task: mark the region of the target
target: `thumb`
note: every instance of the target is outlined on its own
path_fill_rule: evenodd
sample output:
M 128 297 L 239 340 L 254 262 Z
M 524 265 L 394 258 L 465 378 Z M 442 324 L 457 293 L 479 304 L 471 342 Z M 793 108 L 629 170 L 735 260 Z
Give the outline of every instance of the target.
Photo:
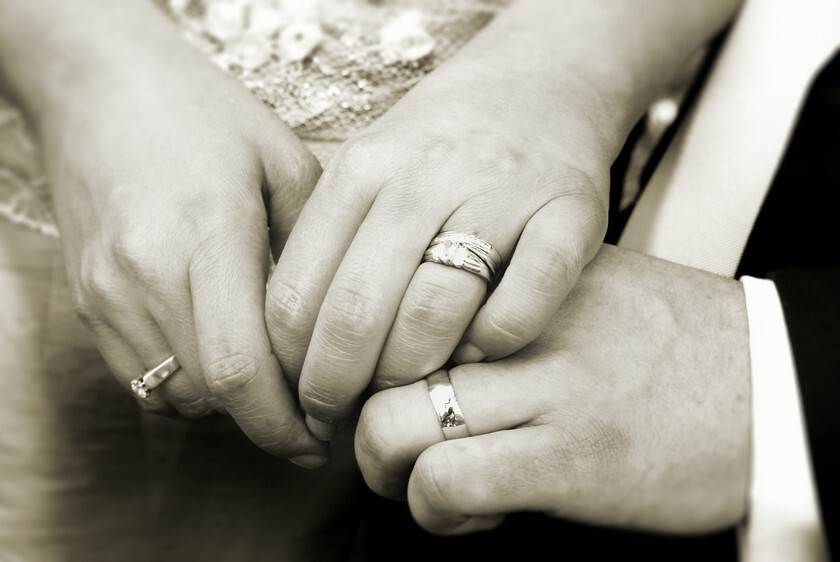
M 546 474 L 539 467 L 544 464 L 543 452 L 550 430 L 544 426 L 531 426 L 438 443 L 424 451 L 417 460 L 408 483 L 408 504 L 415 522 L 428 531 L 440 535 L 459 535 L 495 528 L 504 520 L 505 514 L 520 511 L 547 511 L 544 489 L 540 484 Z

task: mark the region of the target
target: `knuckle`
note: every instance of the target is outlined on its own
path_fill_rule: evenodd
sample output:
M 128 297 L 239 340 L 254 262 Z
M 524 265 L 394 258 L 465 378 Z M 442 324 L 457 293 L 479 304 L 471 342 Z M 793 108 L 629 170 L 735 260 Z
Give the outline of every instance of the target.
M 85 327 L 90 330 L 96 327 L 99 322 L 99 315 L 95 307 L 91 304 L 89 300 L 80 294 L 75 294 L 73 297 L 73 308 L 76 316 Z
M 579 275 L 582 267 L 579 259 L 573 255 L 565 248 L 555 244 L 545 244 L 531 249 L 541 258 L 528 260 L 522 264 L 523 271 L 517 278 L 519 287 L 517 293 L 539 298 L 541 302 L 547 299 L 556 300 L 564 297 Z
M 98 253 L 94 254 L 92 252 L 84 257 L 79 269 L 77 291 L 85 294 L 92 300 L 108 295 L 116 284 L 115 281 L 115 275 L 110 261 L 101 257 Z
M 406 170 L 413 173 L 414 177 L 422 178 L 428 175 L 429 170 L 434 170 L 442 177 L 450 177 L 455 174 L 462 175 L 466 166 L 468 173 L 481 179 L 475 183 L 483 189 L 495 189 L 502 185 L 509 185 L 510 178 L 520 176 L 528 165 L 530 156 L 515 146 L 501 146 L 496 143 L 489 143 L 481 135 L 469 134 L 467 136 L 449 137 L 437 134 L 428 136 L 417 143 L 415 151 L 406 162 Z
M 307 309 L 307 297 L 293 286 L 275 275 L 270 284 L 266 296 L 265 319 L 271 344 L 286 375 L 296 380 L 300 375 L 303 362 L 312 332 L 315 320 L 314 316 L 318 309 Z
M 328 344 L 339 354 L 355 354 L 370 345 L 371 337 L 388 324 L 383 304 L 373 295 L 366 294 L 362 289 L 363 285 L 358 284 L 353 287 L 339 286 L 330 290 L 329 303 L 321 309 L 319 319 L 322 323 L 323 334 Z
M 323 177 L 318 189 L 333 191 L 337 196 L 362 195 L 360 189 L 368 189 L 374 182 L 357 180 L 363 177 L 372 177 L 372 171 L 379 170 L 382 162 L 382 151 L 387 148 L 378 139 L 378 135 L 367 133 L 362 133 L 343 144 L 339 150 L 326 166 L 323 173 Z M 351 189 L 347 189 L 349 185 Z
M 147 228 L 128 228 L 122 229 L 111 238 L 111 250 L 114 260 L 119 267 L 128 272 L 145 274 L 151 269 L 150 265 L 154 262 L 152 249 L 158 245 L 150 243 L 151 238 Z
M 448 137 L 436 135 L 427 138 L 419 144 L 414 160 L 421 164 L 421 169 L 436 169 L 447 164 L 452 166 L 453 154 L 464 153 L 464 147 L 469 145 L 469 143 L 464 144 Z
M 223 396 L 229 394 L 236 394 L 242 391 L 249 383 L 255 379 L 260 372 L 267 358 L 265 357 L 260 358 L 257 354 L 250 354 L 243 352 L 228 352 L 206 363 L 205 374 L 209 390 L 216 396 Z
M 512 177 L 517 177 L 521 175 L 528 162 L 528 156 L 520 149 L 508 146 L 506 147 L 498 147 L 486 148 L 478 152 L 476 156 L 476 166 L 491 178 L 495 178 L 501 181 L 505 181 Z
M 291 159 L 287 156 L 283 158 L 282 167 L 282 176 L 291 180 L 303 186 L 310 186 L 315 184 L 321 175 L 323 170 L 320 162 L 315 155 L 301 145 L 301 150 L 297 151 Z
M 579 197 L 581 202 L 595 201 L 595 194 L 600 192 L 597 186 L 601 183 L 593 179 L 591 175 L 576 167 L 566 165 L 558 167 L 550 167 L 548 172 L 542 176 L 541 180 L 542 186 L 549 187 L 560 196 Z
M 308 298 L 294 286 L 276 275 L 272 279 L 266 297 L 266 318 L 270 332 L 281 332 L 286 336 L 300 336 L 306 334 L 311 330 L 312 314 L 307 306 Z
M 506 347 L 520 347 L 530 342 L 533 336 L 534 327 L 530 315 L 524 314 L 519 311 L 509 314 L 497 308 L 487 309 L 484 319 L 484 326 L 485 330 L 493 340 L 502 343 Z
M 76 315 L 86 328 L 95 328 L 101 321 L 103 311 L 117 291 L 117 282 L 111 269 L 100 261 L 87 260 L 80 269 L 78 281 L 73 289 L 73 306 Z
M 384 148 L 383 144 L 379 139 L 379 135 L 368 133 L 364 133 L 355 136 L 343 145 L 340 150 L 335 161 L 337 166 L 345 167 L 346 166 L 352 169 L 363 169 L 365 163 L 376 160 L 378 154 Z
M 302 178 L 305 183 L 310 183 L 315 184 L 323 172 L 323 168 L 316 156 L 307 150 L 304 153 L 300 167 L 300 172 L 298 177 Z
M 600 237 L 592 235 L 592 239 L 599 238 L 596 242 L 600 242 L 607 229 L 609 213 L 609 201 L 608 192 L 605 186 L 609 187 L 609 182 L 604 180 L 598 180 L 581 170 L 573 168 L 567 168 L 550 175 L 546 180 L 548 191 L 556 193 L 557 198 L 562 199 L 578 214 L 576 222 L 586 227 L 586 232 L 600 233 Z
M 439 284 L 425 284 L 409 292 L 404 299 L 401 312 L 405 317 L 405 325 L 408 326 L 420 336 L 426 339 L 440 337 L 442 326 L 458 326 L 464 324 L 463 312 L 457 304 L 464 300 L 464 296 L 455 294 L 453 288 Z

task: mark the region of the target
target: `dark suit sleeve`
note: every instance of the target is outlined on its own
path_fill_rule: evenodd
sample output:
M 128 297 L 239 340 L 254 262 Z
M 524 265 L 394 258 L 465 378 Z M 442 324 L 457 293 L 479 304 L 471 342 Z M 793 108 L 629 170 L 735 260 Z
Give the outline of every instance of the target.
M 840 526 L 840 405 L 840 266 L 824 266 L 820 267 L 788 269 L 772 272 L 769 277 L 775 281 L 784 311 L 799 381 L 807 433 L 814 473 L 825 530 L 831 552 L 840 553 L 838 530 Z

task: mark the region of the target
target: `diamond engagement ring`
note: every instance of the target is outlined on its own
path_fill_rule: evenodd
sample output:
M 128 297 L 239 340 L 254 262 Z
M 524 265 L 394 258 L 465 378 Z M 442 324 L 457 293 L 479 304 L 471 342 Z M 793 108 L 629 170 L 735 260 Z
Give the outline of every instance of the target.
M 442 369 L 433 373 L 426 378 L 430 398 L 438 417 L 445 439 L 456 439 L 470 436 L 464 417 L 459 406 L 447 371 Z
M 434 238 L 425 253 L 422 261 L 436 263 L 465 270 L 482 278 L 488 283 L 492 283 L 501 264 L 501 257 L 492 245 L 473 235 L 451 231 L 446 231 L 439 234 Z
M 143 374 L 142 376 L 131 381 L 130 387 L 135 396 L 141 399 L 147 399 L 150 395 L 153 389 L 157 387 L 180 368 L 180 364 L 174 355 L 173 355 L 157 366 Z

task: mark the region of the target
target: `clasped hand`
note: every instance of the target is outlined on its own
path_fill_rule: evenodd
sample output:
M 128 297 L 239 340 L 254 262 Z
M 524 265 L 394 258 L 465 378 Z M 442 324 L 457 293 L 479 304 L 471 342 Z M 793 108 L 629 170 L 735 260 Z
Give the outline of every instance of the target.
M 547 132 L 527 110 L 501 117 L 490 87 L 473 86 L 467 103 L 455 84 L 421 83 L 370 128 L 347 142 L 330 162 L 305 207 L 269 282 L 266 313 L 271 342 L 287 376 L 297 385 L 309 428 L 321 439 L 328 439 L 357 411 L 359 398 L 366 392 L 412 383 L 444 365 L 451 357 L 457 362 L 477 362 L 505 357 L 532 341 L 544 328 L 600 244 L 606 225 L 608 189 L 606 158 L 598 159 L 598 150 L 587 151 Z M 491 244 L 508 266 L 491 293 L 484 279 L 456 267 L 421 261 L 433 237 L 446 230 L 473 235 Z
M 126 384 L 173 352 L 184 367 L 142 403 L 153 410 L 173 408 L 190 417 L 217 410 L 229 413 L 258 447 L 313 468 L 326 461 L 335 427 L 351 417 L 363 393 L 379 390 L 363 408 L 356 436 L 357 458 L 370 488 L 388 497 L 407 497 L 416 519 L 433 532 L 461 533 L 496 525 L 505 512 L 526 509 L 595 522 L 673 531 L 707 530 L 735 521 L 742 514 L 748 452 L 749 399 L 743 303 L 736 283 L 599 244 L 605 220 L 605 161 L 538 136 L 531 142 L 464 111 L 435 112 L 419 97 L 407 97 L 371 129 L 345 144 L 320 178 L 318 164 L 293 134 L 252 97 L 212 75 L 213 92 L 198 108 L 183 102 L 200 98 L 194 89 L 175 96 L 132 89 L 103 99 L 105 110 L 134 101 L 148 114 L 126 135 L 124 119 L 102 128 L 64 114 L 43 123 L 52 142 L 45 147 L 56 194 L 71 283 L 79 312 L 121 383 Z M 443 229 L 472 233 L 491 242 L 510 264 L 491 293 L 480 277 L 456 268 L 421 261 L 430 240 Z M 453 356 L 461 364 L 449 372 L 473 436 L 445 442 L 422 379 Z M 236 95 L 237 124 L 208 116 L 207 110 L 229 105 Z M 164 114 L 156 104 L 177 106 L 176 120 L 163 125 L 149 116 Z M 91 141 L 70 155 L 68 131 Z M 281 256 L 269 280 L 269 246 Z M 183 87 L 201 89 L 201 76 L 192 75 Z M 464 121 L 436 119 L 434 115 L 458 115 Z
M 326 462 L 335 429 L 353 416 L 364 393 L 378 391 L 363 408 L 356 437 L 357 457 L 370 488 L 388 497 L 406 497 L 418 522 L 434 532 L 461 533 L 494 525 L 510 510 L 530 509 L 594 522 L 675 531 L 698 531 L 730 523 L 742 515 L 748 453 L 748 395 L 743 302 L 736 283 L 599 245 L 605 223 L 607 159 L 596 143 L 572 145 L 539 132 L 538 124 L 494 117 L 491 94 L 464 105 L 430 86 L 415 90 L 368 130 L 345 144 L 324 172 L 298 139 L 252 96 L 214 71 L 171 76 L 173 90 L 160 91 L 138 81 L 103 95 L 95 109 L 114 115 L 110 125 L 97 124 L 87 112 L 55 112 L 42 122 L 71 285 L 79 313 L 120 382 L 126 386 L 141 372 L 175 353 L 183 367 L 142 403 L 151 410 L 175 409 L 191 418 L 215 410 L 229 413 L 258 447 L 311 468 Z M 444 229 L 465 232 L 491 242 L 508 264 L 496 287 L 462 269 L 421 261 L 430 240 Z M 450 370 L 472 437 L 445 442 L 423 379 L 452 358 L 462 364 Z M 270 246 L 281 258 L 268 279 Z M 225 107 L 237 107 L 236 121 L 215 113 Z
M 77 16 L 76 25 L 47 25 L 46 55 L 10 65 L 39 128 L 64 246 L 69 282 L 79 314 L 120 383 L 129 389 L 138 375 L 176 355 L 182 368 L 140 401 L 148 409 L 199 416 L 215 410 L 229 414 L 257 446 L 311 468 L 327 462 L 330 438 L 357 413 L 363 396 L 377 391 L 361 412 L 356 439 L 358 461 L 371 488 L 387 496 L 406 497 L 418 521 L 431 531 L 457 533 L 492 526 L 509 510 L 532 509 L 583 520 L 675 531 L 698 531 L 730 523 L 742 515 L 747 463 L 749 385 L 743 298 L 738 284 L 600 245 L 606 225 L 609 169 L 629 131 L 664 80 L 661 68 L 672 68 L 727 20 L 727 9 L 692 11 L 664 2 L 658 11 L 617 3 L 569 3 L 559 23 L 550 4 L 522 1 L 455 57 L 424 80 L 372 126 L 347 142 L 324 171 L 296 136 L 235 80 L 215 68 L 144 2 L 108 13 L 116 23 L 101 25 L 99 5 L 75 12 L 16 3 L 12 12 L 40 23 L 46 12 Z M 460 268 L 422 261 L 431 240 L 443 230 L 473 235 L 494 246 L 506 268 L 494 285 Z M 445 442 L 422 379 L 452 361 L 451 376 L 472 436 Z M 677 12 L 687 13 L 685 33 L 656 33 Z M 542 86 L 523 93 L 523 80 L 539 77 Z M 627 27 L 627 11 L 646 14 L 644 20 Z M 86 38 L 114 30 L 101 47 Z M 675 47 L 646 39 L 681 36 Z M 280 257 L 269 279 L 270 255 Z
M 167 60 L 152 52 L 137 51 L 135 61 L 151 69 L 146 75 L 97 66 L 87 70 L 97 78 L 79 81 L 66 90 L 60 104 L 46 108 L 40 122 L 72 290 L 79 314 L 120 382 L 128 388 L 138 375 L 174 354 L 182 367 L 140 403 L 155 411 L 173 409 L 191 418 L 217 410 L 231 415 L 252 441 L 267 451 L 314 467 L 326 461 L 335 429 L 353 417 L 365 392 L 416 382 L 454 357 L 460 363 L 505 357 L 529 343 L 544 329 L 600 243 L 606 223 L 608 155 L 585 133 L 585 120 L 568 111 L 568 138 L 550 134 L 537 110 L 504 114 L 492 84 L 475 81 L 466 101 L 462 85 L 445 78 L 420 84 L 376 124 L 344 144 L 320 178 L 320 166 L 296 136 L 247 91 L 192 52 L 172 46 Z M 492 244 L 508 267 L 491 291 L 484 279 L 461 269 L 421 261 L 432 238 L 445 229 L 472 234 Z M 279 259 L 269 280 L 269 246 Z

